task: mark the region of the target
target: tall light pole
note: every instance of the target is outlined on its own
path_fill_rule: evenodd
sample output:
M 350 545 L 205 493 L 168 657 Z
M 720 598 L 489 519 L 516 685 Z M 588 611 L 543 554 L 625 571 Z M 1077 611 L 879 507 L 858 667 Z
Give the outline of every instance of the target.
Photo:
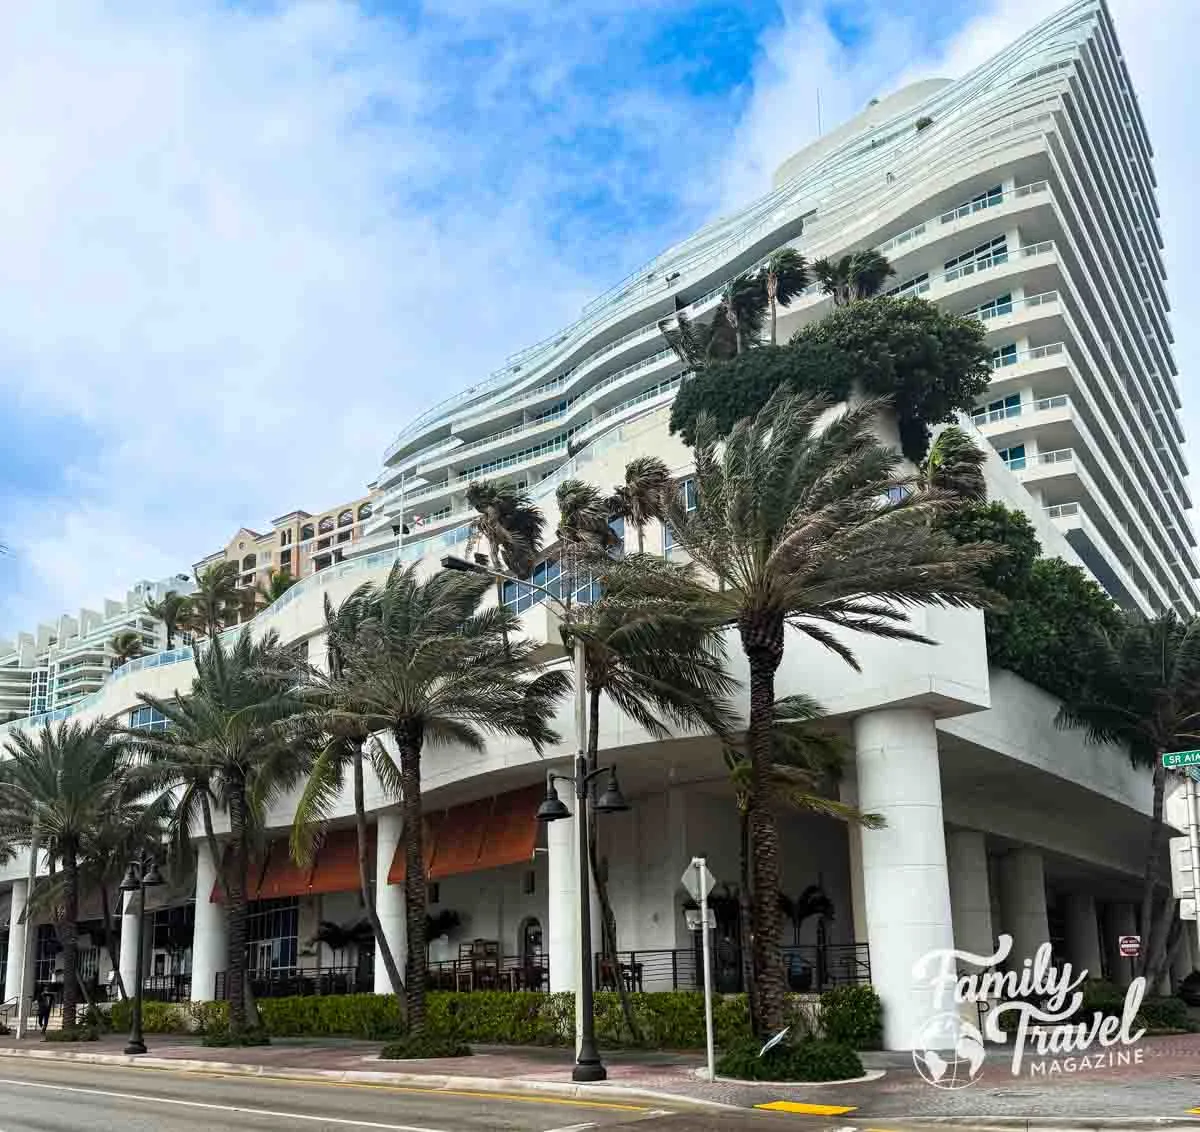
M 611 774 L 608 786 L 594 805 L 598 813 L 623 811 L 630 809 L 618 787 L 614 767 L 606 767 L 587 772 L 587 712 L 585 646 L 581 636 L 575 633 L 573 650 L 576 744 L 575 773 L 571 775 L 547 775 L 548 794 L 537 812 L 537 821 L 548 822 L 570 817 L 570 813 L 554 791 L 554 780 L 574 783 L 577 805 L 575 817 L 577 865 L 579 880 L 579 999 L 576 1005 L 577 1054 L 572 1076 L 578 1083 L 604 1080 L 607 1075 L 596 1046 L 594 1034 L 590 875 L 587 804 L 592 781 L 603 772 Z M 483 575 L 538 590 L 563 613 L 569 615 L 569 609 L 559 596 L 546 587 L 449 554 L 441 559 L 442 568 Z
M 144 949 L 144 904 L 146 888 L 162 885 L 164 881 L 152 857 L 143 851 L 130 861 L 120 887 L 128 900 L 138 898 L 136 968 L 130 1038 L 123 1052 L 127 1055 L 139 1055 L 148 1052 L 143 1039 L 142 1020 Z

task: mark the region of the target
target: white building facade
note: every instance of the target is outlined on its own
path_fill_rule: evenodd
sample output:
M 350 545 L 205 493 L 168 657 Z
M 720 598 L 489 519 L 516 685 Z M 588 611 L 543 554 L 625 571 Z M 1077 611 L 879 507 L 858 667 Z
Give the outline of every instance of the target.
M 586 309 L 581 320 L 405 429 L 385 454 L 378 505 L 358 555 L 301 581 L 245 627 L 321 651 L 322 605 L 385 573 L 398 556 L 433 571 L 444 554 L 461 552 L 471 530 L 464 490 L 473 479 L 502 478 L 526 484 L 554 527 L 554 487 L 570 475 L 610 488 L 637 454 L 659 454 L 686 484 L 690 451 L 667 428 L 680 368 L 657 324 L 681 309 L 704 319 L 725 280 L 788 243 L 811 259 L 878 245 L 895 264 L 895 286 L 982 319 L 995 356 L 995 382 L 973 418 L 995 450 L 987 468 L 990 495 L 1030 515 L 1046 552 L 1083 566 L 1126 607 L 1194 611 L 1197 591 L 1148 141 L 1104 3 L 1076 2 L 961 81 L 920 83 L 887 98 L 783 164 L 769 195 L 672 249 Z M 780 815 L 783 892 L 797 904 L 817 890 L 826 911 L 784 925 L 785 965 L 794 990 L 870 980 L 884 998 L 887 1047 L 907 1049 L 929 1014 L 929 989 L 913 986 L 912 963 L 927 950 L 955 945 L 986 952 L 1000 933 L 1012 934 L 1022 955 L 1049 939 L 1058 955 L 1117 980 L 1129 974 L 1116 939 L 1135 928 L 1150 809 L 1150 781 L 1117 749 L 1087 747 L 1081 734 L 1056 730 L 1054 697 L 988 662 L 981 613 L 929 610 L 914 619 L 937 646 L 855 639 L 859 674 L 801 638 L 789 639 L 777 691 L 815 695 L 854 751 L 842 795 L 888 820 L 885 829 L 861 831 L 818 816 Z M 436 985 L 465 990 L 481 986 L 571 989 L 577 948 L 574 843 L 569 821 L 539 829 L 532 818 L 548 770 L 566 770 L 573 752 L 571 710 L 557 720 L 563 741 L 542 759 L 516 741 L 493 741 L 483 753 L 441 748 L 424 757 Z M 617 763 L 632 812 L 601 821 L 600 853 L 614 899 L 622 976 L 643 990 L 697 986 L 696 940 L 687 928 L 680 877 L 693 855 L 706 855 L 726 898 L 718 915 L 717 988 L 739 986 L 738 821 L 719 745 L 696 735 L 658 743 L 607 704 L 600 725 L 604 760 Z M 349 985 L 388 989 L 381 963 L 368 975 L 369 944 L 317 941 L 319 922 L 350 924 L 361 917 L 353 873 L 346 870 L 348 797 L 317 865 L 301 874 L 274 845 L 263 872 L 251 927 L 252 964 L 265 983 L 309 990 Z M 190 948 L 167 949 L 169 913 L 146 917 L 152 977 L 184 976 L 193 999 L 218 994 L 224 965 L 224 912 L 212 897 L 214 865 L 200 848 L 192 908 L 176 917 L 192 929 Z M 128 664 L 73 714 L 156 725 L 138 709 L 137 692 L 167 697 L 188 689 L 193 665 L 186 649 Z M 405 946 L 396 803 L 370 782 L 377 905 L 395 950 Z M 5 998 L 18 983 L 24 864 L 0 866 L 0 888 L 12 889 Z M 508 588 L 528 634 L 554 650 L 558 633 L 535 595 Z M 830 308 L 814 290 L 781 313 L 780 340 Z M 295 799 L 281 799 L 270 818 L 283 846 Z M 132 978 L 136 919 L 130 915 L 119 962 Z M 646 550 L 672 556 L 669 530 L 647 529 Z M 1174 975 L 1200 965 L 1191 929 Z M 161 902 L 184 909 L 188 893 Z

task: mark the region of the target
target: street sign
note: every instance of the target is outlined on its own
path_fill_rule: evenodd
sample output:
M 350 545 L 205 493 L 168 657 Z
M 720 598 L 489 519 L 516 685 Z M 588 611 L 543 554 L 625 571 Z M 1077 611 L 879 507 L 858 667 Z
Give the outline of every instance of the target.
M 1162 754 L 1162 765 L 1167 769 L 1175 769 L 1180 770 L 1190 767 L 1200 767 L 1200 750 L 1178 751 Z
M 700 870 L 690 863 L 680 881 L 693 900 L 699 902 L 711 892 L 716 882 L 711 872 L 705 869 L 703 873 L 706 884 L 702 893 L 700 887 Z
M 1119 953 L 1122 957 L 1129 958 L 1136 958 L 1140 955 L 1141 949 L 1141 935 L 1121 935 L 1118 941 Z

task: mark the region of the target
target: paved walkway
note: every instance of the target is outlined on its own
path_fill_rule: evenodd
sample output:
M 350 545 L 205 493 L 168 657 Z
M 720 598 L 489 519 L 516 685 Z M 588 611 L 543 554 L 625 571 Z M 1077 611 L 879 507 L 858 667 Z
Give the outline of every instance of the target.
M 772 1103 L 818 1109 L 813 1115 L 857 1120 L 882 1117 L 964 1121 L 1012 1118 L 1042 1118 L 1059 1126 L 1105 1119 L 1163 1119 L 1200 1122 L 1200 1035 L 1143 1039 L 1141 1063 L 1072 1073 L 1047 1071 L 1046 1075 L 1012 1077 L 1008 1056 L 1000 1051 L 990 1055 L 977 1082 L 956 1092 L 933 1087 L 920 1078 L 904 1055 L 865 1055 L 868 1065 L 887 1066 L 886 1076 L 869 1084 L 777 1086 L 702 1081 L 695 1076 L 703 1058 L 687 1053 L 618 1051 L 605 1052 L 609 1082 L 593 1087 L 598 1092 L 632 1090 L 661 1098 L 748 1108 Z M 529 1089 L 548 1092 L 570 1089 L 570 1050 L 479 1046 L 470 1058 L 396 1062 L 378 1061 L 379 1042 L 276 1039 L 272 1046 L 241 1049 L 210 1049 L 189 1038 L 147 1035 L 151 1059 L 169 1062 L 231 1062 L 247 1072 L 386 1073 L 438 1087 L 456 1088 L 451 1079 L 475 1078 L 477 1086 L 499 1091 Z M 68 1046 L 28 1040 L 19 1051 L 13 1039 L 0 1039 L 0 1056 L 19 1054 L 120 1058 L 124 1039 L 109 1038 L 100 1042 Z

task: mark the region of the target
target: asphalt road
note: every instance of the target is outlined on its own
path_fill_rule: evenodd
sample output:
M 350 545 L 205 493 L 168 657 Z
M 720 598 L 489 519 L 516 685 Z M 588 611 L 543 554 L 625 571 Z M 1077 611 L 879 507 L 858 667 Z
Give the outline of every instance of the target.
M 372 1129 L 394 1132 L 581 1132 L 585 1129 L 637 1128 L 637 1132 L 768 1132 L 781 1118 L 765 1114 L 672 1114 L 624 1102 L 607 1104 L 340 1084 L 302 1084 L 290 1081 L 81 1064 L 40 1062 L 13 1058 L 0 1062 L 0 1132 L 215 1132 L 223 1129 L 272 1132 L 361 1132 Z M 819 1121 L 808 1127 L 819 1128 L 829 1122 Z

